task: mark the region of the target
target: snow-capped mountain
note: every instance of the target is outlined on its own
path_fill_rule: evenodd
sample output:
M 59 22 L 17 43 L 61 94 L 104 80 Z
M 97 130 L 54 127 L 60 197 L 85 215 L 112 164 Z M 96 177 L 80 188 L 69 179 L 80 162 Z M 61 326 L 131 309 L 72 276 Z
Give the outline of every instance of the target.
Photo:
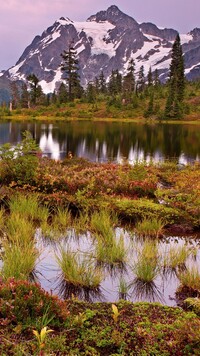
M 36 36 L 33 41 L 26 49 L 15 65 L 4 73 L 4 76 L 13 79 L 20 79 L 25 80 L 30 73 L 34 73 L 40 80 L 40 83 L 45 93 L 53 92 L 56 87 L 61 83 L 63 74 L 60 69 L 60 65 L 62 59 L 60 54 L 67 50 L 72 43 L 77 52 L 79 61 L 81 82 L 83 86 L 100 74 L 101 69 L 107 79 L 113 69 L 118 69 L 122 74 L 126 74 L 127 66 L 132 57 L 135 62 L 136 75 L 143 64 L 145 75 L 151 66 L 152 72 L 157 69 L 161 80 L 165 81 L 169 69 L 169 65 L 171 61 L 171 48 L 178 31 L 171 29 L 161 29 L 151 23 L 145 23 L 139 24 L 136 20 L 120 11 L 117 6 L 113 5 L 105 11 L 101 11 L 96 14 L 91 16 L 84 22 L 75 22 L 67 18 L 63 17 L 56 21 L 53 25 L 43 32 L 41 36 Z M 185 72 L 188 79 L 193 79 L 200 76 L 200 29 L 196 28 L 188 34 L 180 34 L 185 61 Z

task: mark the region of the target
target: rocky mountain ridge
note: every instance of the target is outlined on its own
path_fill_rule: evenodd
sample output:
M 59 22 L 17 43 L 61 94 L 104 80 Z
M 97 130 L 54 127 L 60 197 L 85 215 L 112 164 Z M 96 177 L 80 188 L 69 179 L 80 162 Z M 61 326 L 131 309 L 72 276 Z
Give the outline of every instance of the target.
M 161 81 L 165 81 L 167 77 L 171 58 L 171 49 L 177 33 L 175 29 L 160 29 L 155 24 L 149 23 L 143 23 L 139 24 L 136 20 L 120 11 L 118 7 L 114 5 L 105 10 L 91 16 L 84 22 L 75 22 L 66 17 L 60 18 L 40 35 L 35 37 L 32 42 L 25 50 L 15 65 L 0 76 L 0 87 L 2 78 L 12 80 L 25 80 L 30 73 L 34 73 L 40 80 L 40 83 L 45 93 L 53 92 L 62 82 L 63 74 L 60 69 L 60 65 L 62 59 L 60 55 L 64 50 L 67 50 L 72 43 L 77 52 L 79 62 L 81 83 L 84 86 L 90 81 L 94 80 L 102 70 L 107 79 L 113 70 L 118 69 L 122 74 L 126 73 L 127 67 L 131 58 L 134 58 L 136 75 L 143 64 L 145 75 L 151 66 L 153 73 L 157 68 Z M 184 56 L 186 77 L 190 80 L 200 77 L 200 28 L 196 28 L 187 34 L 180 35 Z

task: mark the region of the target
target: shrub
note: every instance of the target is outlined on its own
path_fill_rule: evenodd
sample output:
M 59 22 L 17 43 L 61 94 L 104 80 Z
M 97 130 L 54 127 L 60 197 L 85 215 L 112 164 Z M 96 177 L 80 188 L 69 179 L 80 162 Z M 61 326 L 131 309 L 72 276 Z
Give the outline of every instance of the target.
M 44 315 L 48 313 L 48 318 L 52 320 L 50 325 L 56 325 L 64 322 L 69 314 L 65 302 L 59 301 L 57 297 L 53 296 L 41 289 L 39 285 L 35 284 L 25 281 L 17 281 L 12 278 L 4 283 L 1 279 L 0 282 L 0 326 L 2 322 L 3 323 L 9 325 L 13 328 L 13 325 L 22 324 L 24 328 L 33 327 L 37 327 L 38 323 L 38 319 L 42 319 Z

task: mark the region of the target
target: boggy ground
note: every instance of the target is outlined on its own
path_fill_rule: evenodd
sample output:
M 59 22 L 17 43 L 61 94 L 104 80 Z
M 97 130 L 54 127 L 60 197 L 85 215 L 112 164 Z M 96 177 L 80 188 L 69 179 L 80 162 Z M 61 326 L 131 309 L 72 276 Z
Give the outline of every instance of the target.
M 199 163 L 184 166 L 173 162 L 166 162 L 155 165 L 155 164 L 138 163 L 133 166 L 125 162 L 120 165 L 112 163 L 92 163 L 82 159 L 74 158 L 56 162 L 47 158 L 23 155 L 13 160 L 4 157 L 0 165 L 0 199 L 3 205 L 16 190 L 22 193 L 39 193 L 41 204 L 54 208 L 61 206 L 67 207 L 75 214 L 85 211 L 90 213 L 103 208 L 116 213 L 121 220 L 134 223 L 146 218 L 150 219 L 155 218 L 162 220 L 164 226 L 172 233 L 198 231 L 200 224 L 200 167 Z
M 57 299 L 40 290 L 36 285 L 24 281 L 2 280 L 0 284 L 0 352 L 2 356 L 11 355 L 42 355 L 43 348 L 47 355 L 142 355 L 200 355 L 200 321 L 197 315 L 190 312 L 186 312 L 179 308 L 171 308 L 152 303 L 133 303 L 121 301 L 114 307 L 109 303 L 85 303 L 74 300 L 64 302 Z M 166 162 L 158 165 L 141 163 L 132 166 L 126 163 L 119 165 L 111 163 L 101 164 L 91 163 L 81 159 L 69 158 L 60 163 L 28 153 L 30 149 L 30 143 L 26 152 L 26 146 L 24 141 L 23 151 L 17 157 L 13 157 L 13 151 L 5 149 L 1 156 L 0 167 L 0 196 L 1 206 L 6 207 L 6 213 L 9 214 L 9 201 L 13 194 L 19 193 L 25 195 L 37 194 L 40 204 L 48 207 L 51 213 L 59 206 L 68 208 L 75 216 L 83 212 L 91 213 L 105 209 L 116 213 L 119 219 L 125 222 L 135 222 L 153 218 L 160 219 L 166 229 L 178 229 L 184 231 L 198 231 L 200 223 L 200 167 L 198 163 L 191 165 L 181 166 L 173 162 Z M 44 342 L 37 342 L 33 330 L 40 331 L 45 325 L 54 330 L 46 336 Z
M 190 311 L 186 312 L 179 308 L 166 307 L 156 303 L 133 303 L 122 300 L 115 304 L 107 303 L 87 303 L 74 300 L 63 302 L 41 290 L 37 285 L 22 281 L 16 281 L 11 279 L 4 284 L 1 280 L 0 287 L 0 352 L 1 356 L 10 355 L 69 355 L 73 356 L 80 355 L 100 355 L 104 356 L 131 355 L 140 355 L 144 356 L 155 355 L 172 355 L 176 356 L 187 355 L 200 355 L 200 319 L 196 314 Z M 46 325 L 52 331 L 45 337 L 42 343 L 37 342 L 33 330 L 39 331 Z

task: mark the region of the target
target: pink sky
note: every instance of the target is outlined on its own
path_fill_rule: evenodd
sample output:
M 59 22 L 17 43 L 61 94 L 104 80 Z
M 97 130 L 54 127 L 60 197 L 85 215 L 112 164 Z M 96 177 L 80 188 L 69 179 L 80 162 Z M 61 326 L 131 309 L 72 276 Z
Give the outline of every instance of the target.
M 84 21 L 91 15 L 101 10 L 105 10 L 112 5 L 117 5 L 121 11 L 131 16 L 138 22 L 152 22 L 158 26 L 177 29 L 181 33 L 186 33 L 196 27 L 200 27 L 200 0 L 126 0 L 111 1 L 107 0 L 96 1 L 92 0 L 0 0 L 0 70 L 7 69 L 16 63 L 24 50 L 32 41 L 35 36 L 42 33 L 45 29 L 53 24 L 55 20 L 63 16 L 76 21 Z

